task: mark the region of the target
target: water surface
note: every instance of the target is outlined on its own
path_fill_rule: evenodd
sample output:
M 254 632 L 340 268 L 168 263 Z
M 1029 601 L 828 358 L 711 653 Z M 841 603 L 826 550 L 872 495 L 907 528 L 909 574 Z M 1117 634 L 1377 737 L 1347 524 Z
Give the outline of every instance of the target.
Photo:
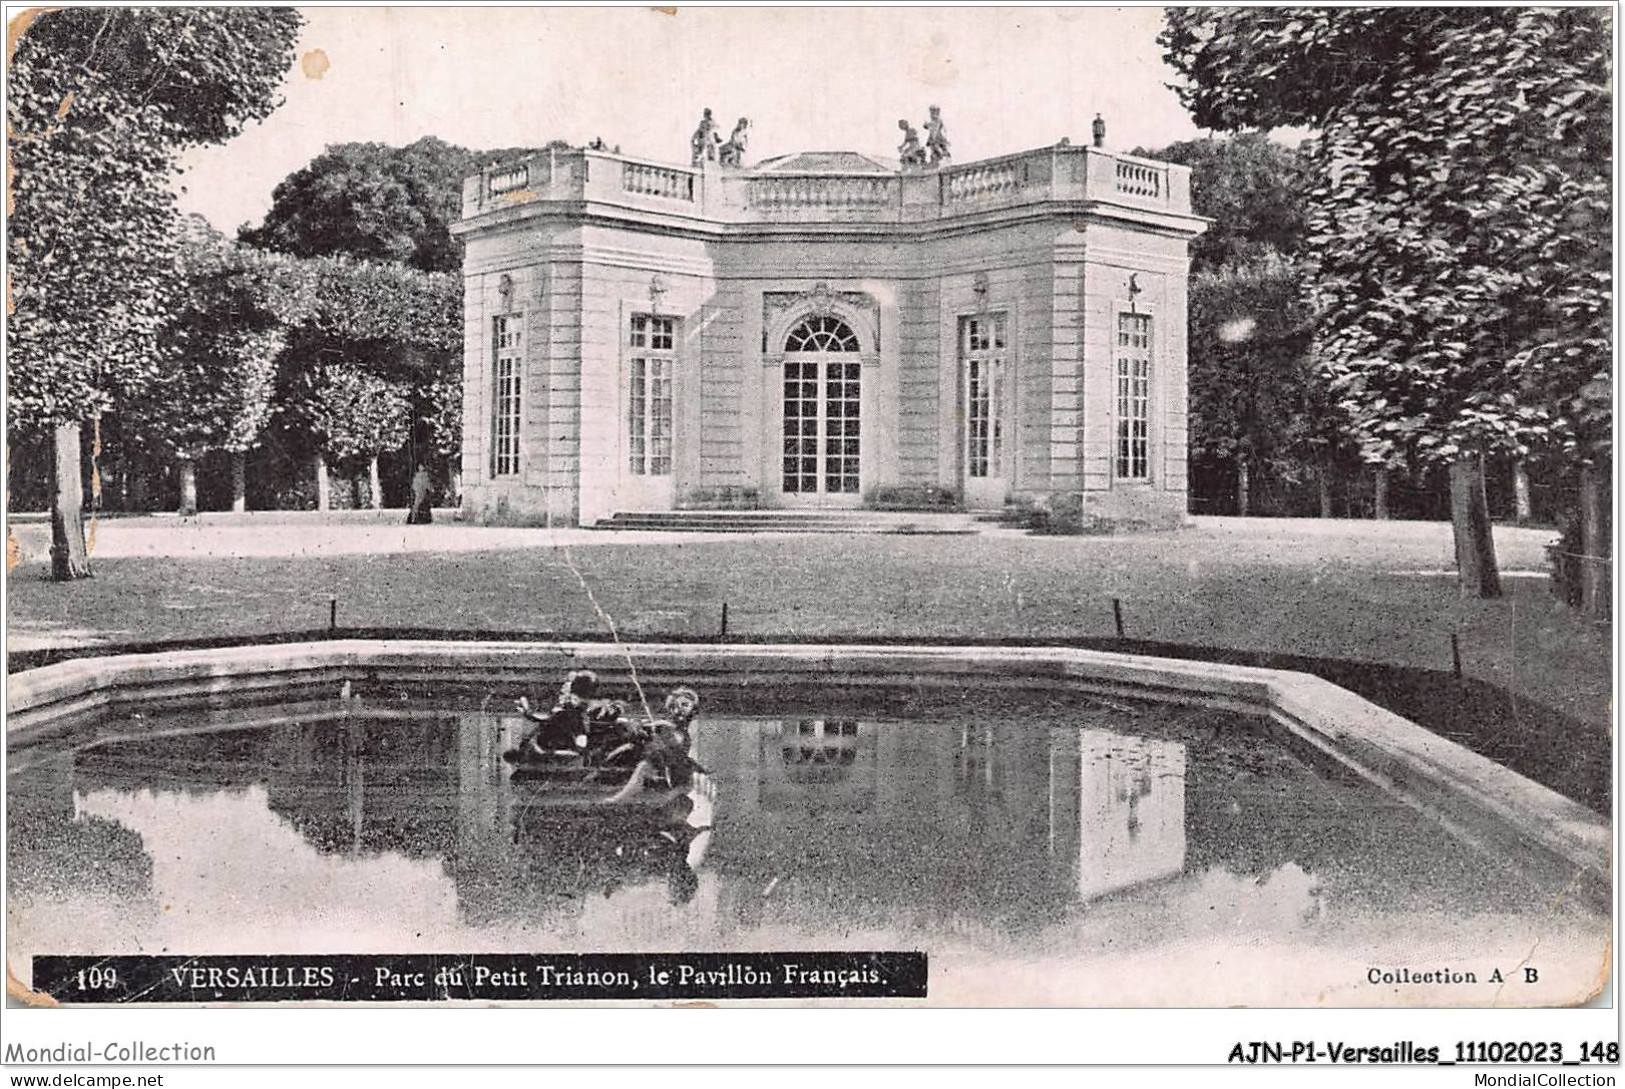
M 1373 787 L 1312 769 L 1245 719 L 1225 712 L 1007 693 L 889 699 L 834 693 L 700 719 L 694 754 L 705 770 L 688 791 L 649 805 L 612 807 L 513 778 L 498 756 L 523 726 L 516 716 L 425 701 L 373 698 L 135 716 L 100 723 L 102 742 L 16 755 L 9 785 L 11 961 L 16 972 L 30 954 L 919 949 L 930 953 L 932 1001 L 1028 1004 L 1523 1004 L 1581 1000 L 1602 968 L 1609 925 L 1510 861 L 1487 858 Z M 1474 973 L 1476 984 L 1399 986 L 1370 983 L 1370 973 L 1398 970 Z M 1528 961 L 1541 969 L 1538 983 L 1495 984 Z

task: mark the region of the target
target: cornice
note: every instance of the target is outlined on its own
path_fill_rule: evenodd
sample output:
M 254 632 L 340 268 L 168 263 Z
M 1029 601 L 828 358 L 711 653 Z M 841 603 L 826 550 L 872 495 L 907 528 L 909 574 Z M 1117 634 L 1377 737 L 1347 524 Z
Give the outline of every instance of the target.
M 466 239 L 531 222 L 626 229 L 716 243 L 791 242 L 919 242 L 1045 222 L 1065 225 L 1091 221 L 1116 223 L 1165 237 L 1191 239 L 1204 231 L 1209 220 L 1198 216 L 1156 211 L 1100 200 L 1038 202 L 1007 208 L 974 212 L 948 218 L 917 221 L 850 222 L 732 223 L 649 211 L 590 201 L 554 201 L 517 205 L 491 211 L 453 224 L 452 235 Z

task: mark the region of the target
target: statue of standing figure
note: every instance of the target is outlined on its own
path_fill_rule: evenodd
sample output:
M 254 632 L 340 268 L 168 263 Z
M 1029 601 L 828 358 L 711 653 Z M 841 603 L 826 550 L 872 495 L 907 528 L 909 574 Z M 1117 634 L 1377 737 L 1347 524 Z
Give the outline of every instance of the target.
M 691 165 L 698 166 L 705 161 L 717 162 L 719 149 L 722 140 L 713 117 L 711 108 L 707 107 L 703 111 L 703 116 L 692 137 L 691 143 L 692 159 Z
M 925 125 L 927 136 L 925 149 L 929 156 L 929 165 L 936 166 L 944 164 L 951 158 L 948 141 L 939 106 L 933 105 L 929 107 L 929 118 Z
M 900 119 L 897 126 L 904 134 L 903 140 L 898 149 L 900 163 L 904 170 L 926 166 L 926 150 L 920 143 L 917 130 L 905 120 Z
M 721 146 L 717 157 L 721 166 L 738 168 L 743 166 L 743 160 L 748 140 L 748 131 L 750 123 L 748 118 L 740 117 L 728 141 Z

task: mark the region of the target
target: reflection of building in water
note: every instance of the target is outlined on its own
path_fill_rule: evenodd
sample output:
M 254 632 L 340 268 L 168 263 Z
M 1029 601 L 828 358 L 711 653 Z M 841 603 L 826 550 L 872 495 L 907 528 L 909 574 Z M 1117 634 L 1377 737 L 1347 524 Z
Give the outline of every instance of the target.
M 876 732 L 872 723 L 865 729 L 857 720 L 803 718 L 763 724 L 760 733 L 760 774 L 758 790 L 761 806 L 773 810 L 835 808 L 855 812 L 866 810 L 873 804 L 876 790 Z
M 1091 731 L 994 721 L 952 725 L 807 719 L 712 721 L 700 736 L 700 758 L 724 780 L 723 835 L 712 859 L 730 878 L 730 909 L 741 923 L 781 923 L 758 890 L 795 887 L 773 899 L 805 911 L 842 913 L 851 925 L 887 926 L 908 918 L 945 915 L 936 924 L 995 919 L 1007 930 L 1045 925 L 1064 905 L 1182 872 L 1184 853 L 1184 746 Z
M 1086 899 L 1183 873 L 1186 859 L 1185 791 L 1186 755 L 1184 744 L 1131 737 L 1099 730 L 1077 731 L 1079 786 L 1076 808 L 1078 824 L 1078 891 Z M 1073 808 L 1069 798 L 1052 830 L 1068 822 Z

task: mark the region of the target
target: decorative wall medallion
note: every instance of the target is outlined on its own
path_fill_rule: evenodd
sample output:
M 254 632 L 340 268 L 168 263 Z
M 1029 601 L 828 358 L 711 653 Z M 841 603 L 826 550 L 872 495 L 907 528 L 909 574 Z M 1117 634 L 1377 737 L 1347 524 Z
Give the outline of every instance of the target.
M 979 272 L 974 276 L 972 288 L 979 301 L 984 301 L 989 290 L 989 278 L 985 272 Z

